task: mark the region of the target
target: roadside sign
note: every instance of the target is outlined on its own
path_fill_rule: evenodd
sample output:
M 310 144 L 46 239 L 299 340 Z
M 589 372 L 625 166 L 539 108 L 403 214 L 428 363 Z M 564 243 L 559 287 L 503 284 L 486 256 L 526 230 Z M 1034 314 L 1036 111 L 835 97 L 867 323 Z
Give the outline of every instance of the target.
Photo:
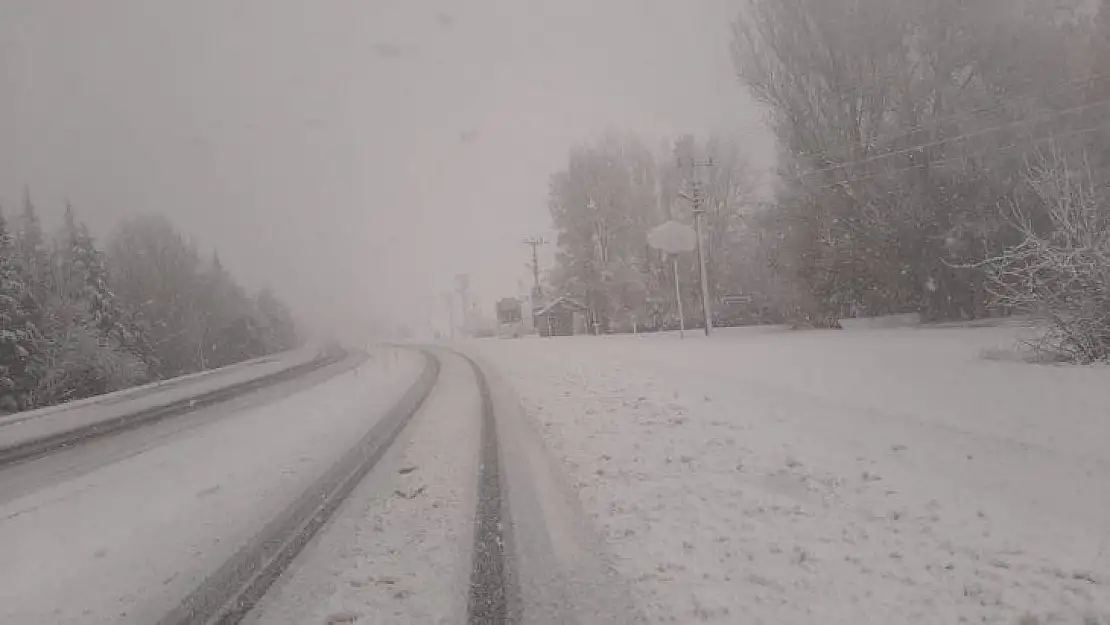
M 696 233 L 690 226 L 671 220 L 652 229 L 647 236 L 648 244 L 652 247 L 670 254 L 693 251 L 696 247 Z
M 749 304 L 753 302 L 754 298 L 750 295 L 728 295 L 723 298 L 723 303 L 730 305 Z

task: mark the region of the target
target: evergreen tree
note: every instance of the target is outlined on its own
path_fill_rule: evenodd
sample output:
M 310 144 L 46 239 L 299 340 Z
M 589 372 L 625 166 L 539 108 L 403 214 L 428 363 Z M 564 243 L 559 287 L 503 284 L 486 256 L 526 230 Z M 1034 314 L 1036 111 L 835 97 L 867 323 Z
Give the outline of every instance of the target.
M 68 205 L 63 225 L 48 251 L 30 192 L 25 192 L 23 212 L 18 217 L 18 230 L 14 235 L 0 212 L 0 412 L 12 412 L 114 391 L 154 377 L 171 377 L 204 368 L 222 366 L 293 346 L 297 338 L 289 310 L 267 290 L 256 299 L 249 298 L 214 254 L 210 267 L 202 268 L 194 246 L 162 218 L 150 217 L 126 222 L 111 242 L 111 257 L 98 250 L 89 231 Z
M 43 229 L 29 190 L 26 186 L 24 190 L 23 208 L 15 235 L 15 249 L 21 265 L 23 274 L 36 298 L 41 299 L 50 287 L 51 262 L 49 253 L 46 247 Z
M 155 373 L 160 378 L 173 377 L 205 368 L 204 355 L 205 342 L 199 294 L 203 283 L 195 247 L 178 232 L 169 221 L 159 216 L 144 216 L 124 222 L 110 240 L 108 258 L 113 291 L 126 308 L 135 314 L 134 320 L 143 328 L 157 362 Z
M 200 305 L 205 341 L 205 357 L 207 367 L 219 367 L 248 359 L 261 353 L 258 339 L 259 333 L 253 318 L 251 303 L 242 289 L 223 266 L 218 253 L 214 253 L 210 265 L 203 278 L 203 286 L 200 292 Z
M 0 213 L 0 411 L 11 412 L 26 409 L 34 405 L 34 393 L 37 383 L 33 358 L 36 354 L 39 335 L 33 320 L 35 310 L 33 306 L 34 302 L 24 281 L 24 274 L 6 221 Z
M 280 300 L 269 287 L 265 287 L 258 292 L 255 301 L 255 308 L 259 317 L 258 330 L 262 342 L 261 353 L 271 353 L 293 349 L 299 341 L 296 325 L 289 308 Z
M 87 307 L 91 322 L 100 336 L 114 346 L 118 347 L 149 364 L 157 364 L 145 336 L 143 326 L 132 317 L 111 290 L 105 254 L 97 249 L 86 225 L 77 221 L 72 207 L 67 205 L 63 230 L 64 244 L 68 247 L 64 257 L 69 265 L 69 280 Z

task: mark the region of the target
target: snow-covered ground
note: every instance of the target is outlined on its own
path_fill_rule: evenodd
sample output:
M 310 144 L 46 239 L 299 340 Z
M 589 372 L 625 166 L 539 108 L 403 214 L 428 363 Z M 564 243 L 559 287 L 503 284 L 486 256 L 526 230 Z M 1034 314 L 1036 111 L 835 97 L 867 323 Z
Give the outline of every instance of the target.
M 475 513 L 481 424 L 481 402 L 476 382 L 468 364 L 459 356 L 440 352 L 442 367 L 435 389 L 406 428 L 325 527 L 245 620 L 246 624 L 289 625 L 351 622 L 431 625 L 465 622 Z
M 1013 623 L 1030 614 L 1043 623 L 1110 623 L 1110 369 L 1035 365 L 983 358 L 1011 345 L 1021 330 L 1010 328 L 926 328 L 832 332 L 791 332 L 773 329 L 726 330 L 709 339 L 691 333 L 683 342 L 673 335 L 475 341 L 468 346 L 510 383 L 562 466 L 645 615 L 651 623 Z
M 157 622 L 293 500 L 311 485 L 400 398 L 421 371 L 422 359 L 414 352 L 382 349 L 372 352 L 369 359 L 354 369 L 272 404 L 253 407 L 195 428 L 180 431 L 154 446 L 60 481 L 47 474 L 41 487 L 0 504 L 0 623 L 145 624 Z M 0 484 L 8 476 L 0 471 Z

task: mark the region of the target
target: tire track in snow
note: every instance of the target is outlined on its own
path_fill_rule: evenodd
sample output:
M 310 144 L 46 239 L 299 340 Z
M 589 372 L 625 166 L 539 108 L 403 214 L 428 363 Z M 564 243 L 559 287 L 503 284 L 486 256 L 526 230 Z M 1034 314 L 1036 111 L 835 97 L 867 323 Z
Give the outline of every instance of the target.
M 248 543 L 203 582 L 173 610 L 159 621 L 159 625 L 234 625 L 242 620 L 306 545 L 336 511 L 359 482 L 377 463 L 431 393 L 439 376 L 440 362 L 435 356 L 424 351 L 425 366 L 420 376 L 391 410 L 322 477 L 269 523 Z
M 460 354 L 470 365 L 478 382 L 482 404 L 482 412 L 480 469 L 470 585 L 467 607 L 467 624 L 472 625 L 497 625 L 520 622 L 519 596 L 506 557 L 509 548 L 506 542 L 508 522 L 507 500 L 503 498 L 498 439 L 492 399 L 487 379 L 478 364 L 468 356 Z

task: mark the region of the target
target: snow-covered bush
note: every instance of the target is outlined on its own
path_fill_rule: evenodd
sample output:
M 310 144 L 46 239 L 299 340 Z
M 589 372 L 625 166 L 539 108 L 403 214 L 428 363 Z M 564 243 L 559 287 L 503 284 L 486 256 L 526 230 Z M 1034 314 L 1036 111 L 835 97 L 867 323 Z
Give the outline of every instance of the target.
M 1027 168 L 1026 181 L 1038 212 L 1020 208 L 1018 202 L 1011 203 L 1010 215 L 1022 238 L 1021 242 L 984 263 L 989 279 L 989 286 L 999 304 L 1013 310 L 1030 313 L 1046 322 L 1047 331 L 1033 347 L 1067 361 L 1090 363 L 1110 359 L 1110 192 L 1095 183 L 1089 167 L 1070 169 L 1062 157 L 1054 154 Z

